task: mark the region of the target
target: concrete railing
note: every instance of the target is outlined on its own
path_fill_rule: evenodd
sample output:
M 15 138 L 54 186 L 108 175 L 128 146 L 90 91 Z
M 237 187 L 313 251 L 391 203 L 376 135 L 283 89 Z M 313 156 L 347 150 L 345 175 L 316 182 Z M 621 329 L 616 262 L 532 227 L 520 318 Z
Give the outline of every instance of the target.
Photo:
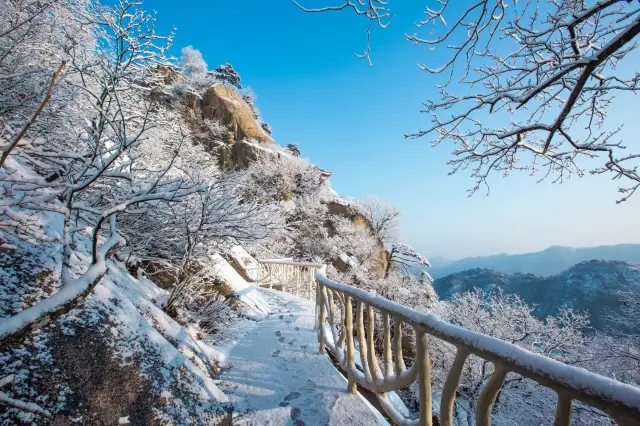
M 572 401 L 580 401 L 607 413 L 619 426 L 640 426 L 640 389 L 530 352 L 504 341 L 450 324 L 433 315 L 421 313 L 359 289 L 329 280 L 322 272 L 316 272 L 316 295 L 319 345 L 322 353 L 327 349 L 333 354 L 348 377 L 348 391 L 354 393 L 359 385 L 375 393 L 386 414 L 398 425 L 432 425 L 432 402 L 429 348 L 429 339 L 438 338 L 457 347 L 456 356 L 446 378 L 440 398 L 439 421 L 442 426 L 452 426 L 454 404 L 465 361 L 472 354 L 492 363 L 495 371 L 484 385 L 476 405 L 475 419 L 477 426 L 487 426 L 491 424 L 492 407 L 508 373 L 517 373 L 553 390 L 558 395 L 554 425 L 561 426 L 571 425 Z M 416 382 L 419 386 L 419 418 L 407 418 L 392 402 L 389 393 Z M 410 368 L 406 368 L 403 355 L 408 356 L 402 337 L 402 327 L 411 327 L 415 332 L 415 349 L 410 356 L 413 360 Z M 382 338 L 380 358 L 376 352 L 376 336 Z M 382 330 L 375 329 L 376 317 L 382 320 Z M 354 358 L 359 351 L 359 366 Z
M 315 272 L 320 270 L 324 271 L 326 267 L 322 264 L 315 263 L 295 262 L 289 259 L 257 259 L 259 266 L 258 277 L 256 283 L 259 286 L 273 288 L 301 296 L 305 296 L 312 301 L 316 293 L 316 287 Z

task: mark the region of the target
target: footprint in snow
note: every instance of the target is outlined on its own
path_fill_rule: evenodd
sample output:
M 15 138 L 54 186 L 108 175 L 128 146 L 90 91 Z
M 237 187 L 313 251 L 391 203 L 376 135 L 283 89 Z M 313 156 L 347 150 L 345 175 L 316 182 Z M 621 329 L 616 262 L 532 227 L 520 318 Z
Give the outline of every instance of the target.
M 285 338 L 284 337 L 280 337 L 278 340 L 280 341 L 278 342 L 282 342 L 281 343 L 285 341 Z
M 284 316 L 283 315 L 279 315 L 279 319 L 283 319 Z
M 295 343 L 296 339 L 294 339 L 290 341 L 289 340 L 288 345 L 293 345 Z
M 298 408 L 293 407 L 291 411 L 290 416 L 290 418 L 294 421 L 294 425 L 297 426 L 305 426 L 305 425 L 304 421 L 299 418 L 301 415 L 301 410 Z
M 276 357 L 278 356 L 280 352 L 279 350 L 275 350 L 272 354 L 272 357 Z
M 284 401 L 291 401 L 296 399 L 300 397 L 300 393 L 298 392 L 292 392 L 284 398 Z
M 313 393 L 316 389 L 316 383 L 310 380 L 307 380 L 305 386 L 300 389 L 301 392 L 305 394 L 309 394 Z M 305 401 L 305 405 L 311 403 L 311 401 Z
M 295 327 L 294 329 L 295 331 L 299 331 L 299 327 Z
M 301 413 L 301 411 L 299 408 L 295 407 L 291 409 L 290 418 L 295 421 L 296 420 L 300 417 Z
M 276 336 L 281 336 L 281 331 L 277 331 L 275 332 Z

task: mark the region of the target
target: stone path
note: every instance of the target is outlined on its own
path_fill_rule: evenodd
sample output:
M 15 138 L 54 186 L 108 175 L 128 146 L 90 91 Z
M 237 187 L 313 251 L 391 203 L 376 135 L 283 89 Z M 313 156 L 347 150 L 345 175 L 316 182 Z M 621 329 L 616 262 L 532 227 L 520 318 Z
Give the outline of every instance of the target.
M 386 425 L 386 421 L 363 397 L 346 393 L 346 380 L 332 365 L 326 355 L 319 354 L 316 333 L 313 329 L 315 307 L 313 302 L 282 292 L 263 289 L 260 290 L 271 305 L 272 313 L 247 333 L 228 355 L 223 371 L 218 377 L 220 387 L 228 396 L 234 407 L 233 425 L 271 426 L 282 425 L 310 426 L 317 425 Z

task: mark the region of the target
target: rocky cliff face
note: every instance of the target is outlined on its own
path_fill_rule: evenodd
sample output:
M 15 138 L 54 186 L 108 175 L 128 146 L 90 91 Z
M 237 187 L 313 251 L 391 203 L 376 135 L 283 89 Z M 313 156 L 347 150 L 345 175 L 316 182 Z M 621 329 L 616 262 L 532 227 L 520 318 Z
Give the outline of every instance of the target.
M 259 142 L 267 144 L 273 144 L 274 142 L 272 138 L 266 134 L 256 121 L 253 115 L 253 110 L 235 90 L 220 83 L 217 83 L 208 88 L 202 97 L 202 114 L 204 119 L 212 119 L 217 121 L 228 129 L 234 142 L 236 142 L 246 139 L 253 139 Z
M 189 122 L 200 135 L 199 139 L 217 156 L 219 164 L 223 169 L 236 168 L 243 169 L 257 159 L 261 150 L 260 144 L 268 148 L 276 146 L 273 139 L 265 133 L 254 117 L 254 113 L 252 109 L 246 102 L 233 88 L 227 87 L 220 83 L 216 83 L 207 89 L 202 96 L 194 93 L 188 93 L 183 96 L 183 102 L 190 116 Z M 216 134 L 206 124 L 208 120 L 218 124 L 221 128 L 222 132 Z
M 268 148 L 275 147 L 275 141 L 265 131 L 257 120 L 253 109 L 236 90 L 221 83 L 216 83 L 205 89 L 197 91 L 189 85 L 185 76 L 175 68 L 165 66 L 155 69 L 157 86 L 151 94 L 167 108 L 185 108 L 185 120 L 191 128 L 196 140 L 204 145 L 217 157 L 220 167 L 224 169 L 235 168 L 243 169 L 258 158 L 261 147 Z M 210 126 L 213 122 L 215 129 Z

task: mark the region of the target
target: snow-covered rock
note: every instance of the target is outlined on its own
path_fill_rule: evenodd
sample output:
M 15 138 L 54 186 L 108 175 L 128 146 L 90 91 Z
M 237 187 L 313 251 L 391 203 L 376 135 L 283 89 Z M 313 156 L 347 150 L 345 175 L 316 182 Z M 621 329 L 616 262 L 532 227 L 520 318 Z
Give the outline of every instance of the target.
M 269 306 L 262 296 L 257 292 L 255 287 L 249 283 L 218 253 L 210 257 L 212 264 L 212 268 L 216 277 L 222 281 L 233 293 L 241 305 L 240 313 L 247 318 L 257 321 L 264 319 L 270 312 Z
M 258 280 L 259 264 L 241 245 L 235 245 L 229 250 L 228 255 L 232 264 L 239 274 L 248 281 L 254 281 Z

